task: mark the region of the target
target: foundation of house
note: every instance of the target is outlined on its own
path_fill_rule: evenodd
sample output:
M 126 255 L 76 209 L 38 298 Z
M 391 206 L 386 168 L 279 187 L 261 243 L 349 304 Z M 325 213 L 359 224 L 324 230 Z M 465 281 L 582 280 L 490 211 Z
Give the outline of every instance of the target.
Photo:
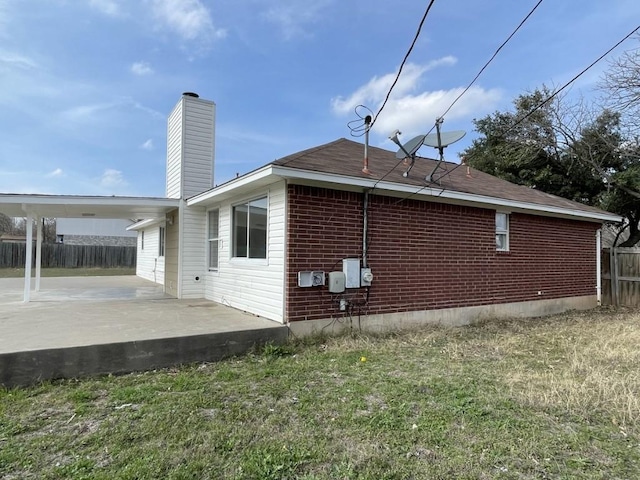
M 597 295 L 582 296 L 522 302 L 445 309 L 403 312 L 373 315 L 356 315 L 340 314 L 330 318 L 314 320 L 290 322 L 288 326 L 292 335 L 298 337 L 321 334 L 337 334 L 350 330 L 358 330 L 374 332 L 385 332 L 414 329 L 427 325 L 437 325 L 454 327 L 468 325 L 485 320 L 515 317 L 522 318 L 543 316 L 561 313 L 570 310 L 583 310 L 595 308 L 597 304 Z

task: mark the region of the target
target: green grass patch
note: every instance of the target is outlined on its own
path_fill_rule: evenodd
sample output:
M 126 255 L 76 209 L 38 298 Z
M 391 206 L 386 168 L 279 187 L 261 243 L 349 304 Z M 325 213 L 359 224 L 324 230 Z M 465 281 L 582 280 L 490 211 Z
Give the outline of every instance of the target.
M 602 309 L 538 319 L 499 321 L 463 328 L 433 328 L 385 336 L 350 336 L 259 348 L 249 355 L 220 362 L 127 375 L 48 383 L 38 387 L 0 391 L 0 478 L 131 479 L 148 478 L 185 479 L 199 478 L 248 479 L 528 479 L 540 478 L 577 479 L 640 478 L 640 376 L 636 373 L 640 358 L 640 313 Z

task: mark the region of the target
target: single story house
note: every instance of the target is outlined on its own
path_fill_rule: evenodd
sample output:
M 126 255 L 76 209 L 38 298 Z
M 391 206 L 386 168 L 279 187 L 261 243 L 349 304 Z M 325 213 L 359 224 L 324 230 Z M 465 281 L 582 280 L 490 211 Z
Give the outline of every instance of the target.
M 63 243 L 69 245 L 89 245 L 112 246 L 136 246 L 136 233 L 127 230 L 127 227 L 131 225 L 134 221 L 126 219 L 77 218 L 60 218 L 56 220 L 56 243 Z
M 204 298 L 290 325 L 292 332 L 304 334 L 322 330 L 358 326 L 375 329 L 391 329 L 433 322 L 463 324 L 484 317 L 507 315 L 534 316 L 576 308 L 595 308 L 600 298 L 600 229 L 604 222 L 620 222 L 619 216 L 526 187 L 515 185 L 464 165 L 419 158 L 409 173 L 394 152 L 374 147 L 367 148 L 368 169 L 363 169 L 364 145 L 344 138 L 282 158 L 223 184 L 214 187 L 215 104 L 194 94 L 184 94 L 168 118 L 166 197 L 178 203 L 163 215 L 146 218 L 128 228 L 138 233 L 138 275 L 163 284 L 166 292 L 178 298 Z

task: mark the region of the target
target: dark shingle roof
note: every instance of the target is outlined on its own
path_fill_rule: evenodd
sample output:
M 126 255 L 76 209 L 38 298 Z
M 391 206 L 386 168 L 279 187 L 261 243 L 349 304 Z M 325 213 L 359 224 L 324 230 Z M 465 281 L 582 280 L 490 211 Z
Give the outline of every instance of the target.
M 565 209 L 596 213 L 606 213 L 599 209 L 553 195 L 528 187 L 520 186 L 466 166 L 448 162 L 441 164 L 449 173 L 442 177 L 439 184 L 431 184 L 424 179 L 433 171 L 437 161 L 417 156 L 415 164 L 408 177 L 404 178 L 401 174 L 407 169 L 396 157 L 394 152 L 370 146 L 368 152 L 370 175 L 362 173 L 364 149 L 364 145 L 344 138 L 326 144 L 299 152 L 274 161 L 273 165 L 284 166 L 295 169 L 334 174 L 377 180 L 384 177 L 384 182 L 388 182 L 415 186 L 417 191 L 422 187 L 443 188 L 447 190 L 492 197 L 512 201 L 523 202 Z M 440 168 L 434 178 L 446 172 Z

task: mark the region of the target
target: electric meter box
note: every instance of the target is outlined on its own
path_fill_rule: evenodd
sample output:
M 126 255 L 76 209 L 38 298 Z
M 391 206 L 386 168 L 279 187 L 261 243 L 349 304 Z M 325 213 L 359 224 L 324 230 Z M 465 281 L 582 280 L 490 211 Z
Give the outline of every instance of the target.
M 360 288 L 361 273 L 360 268 L 360 258 L 355 258 L 353 259 L 343 259 L 343 271 L 345 275 L 346 279 L 345 288 Z
M 330 293 L 343 293 L 345 290 L 345 276 L 344 272 L 334 271 L 329 273 L 329 285 L 328 285 Z
M 298 287 L 306 287 L 325 286 L 325 272 L 321 271 L 299 271 L 298 274 Z
M 370 268 L 362 268 L 361 271 L 361 286 L 364 287 L 370 287 L 373 279 L 373 275 Z

